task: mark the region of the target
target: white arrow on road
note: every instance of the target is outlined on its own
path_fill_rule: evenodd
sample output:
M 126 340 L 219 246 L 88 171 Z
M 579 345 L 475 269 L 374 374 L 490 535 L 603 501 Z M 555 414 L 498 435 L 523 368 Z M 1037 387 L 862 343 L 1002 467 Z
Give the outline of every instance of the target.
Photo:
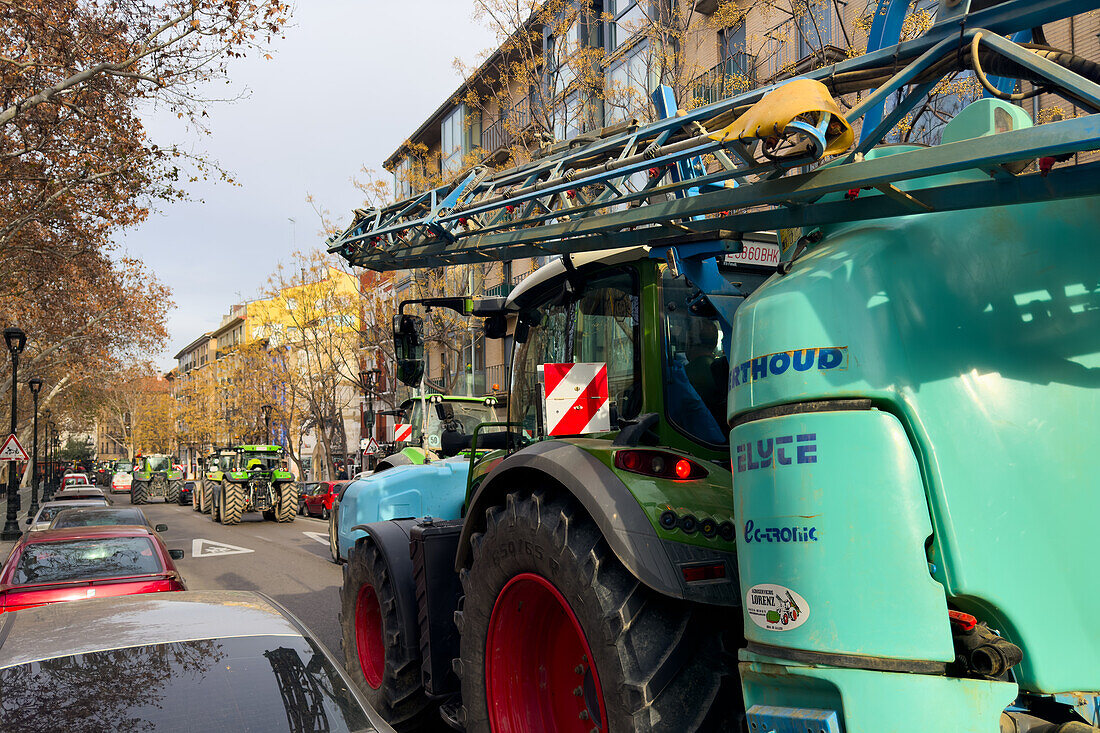
M 237 554 L 253 553 L 254 550 L 205 539 L 193 539 L 192 557 L 210 557 Z
M 329 544 L 329 539 L 326 533 L 311 532 L 305 531 L 303 534 L 326 546 Z

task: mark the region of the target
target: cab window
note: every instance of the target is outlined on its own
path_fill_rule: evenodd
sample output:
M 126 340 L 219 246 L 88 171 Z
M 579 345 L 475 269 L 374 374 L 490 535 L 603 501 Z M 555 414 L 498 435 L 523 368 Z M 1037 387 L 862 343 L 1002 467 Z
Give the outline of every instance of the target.
M 515 369 L 509 406 L 510 420 L 522 423 L 525 430 L 541 435 L 547 433 L 541 417 L 542 387 L 538 381 L 538 366 L 550 363 L 606 363 L 613 430 L 616 417 L 629 418 L 636 416 L 640 409 L 641 395 L 638 362 L 640 308 L 636 275 L 630 269 L 622 269 L 587 280 L 580 294 L 565 298 L 559 288 L 550 293 L 543 304 L 529 308 L 523 317 L 531 324 L 526 340 L 516 343 Z

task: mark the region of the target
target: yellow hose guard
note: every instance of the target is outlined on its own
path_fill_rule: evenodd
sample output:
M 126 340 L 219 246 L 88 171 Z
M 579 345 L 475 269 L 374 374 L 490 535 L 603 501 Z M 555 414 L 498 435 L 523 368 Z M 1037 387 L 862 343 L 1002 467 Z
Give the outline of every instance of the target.
M 847 150 L 855 140 L 851 127 L 824 84 L 815 80 L 805 79 L 795 79 L 767 94 L 728 126 L 709 135 L 710 139 L 720 142 L 751 138 L 765 138 L 775 136 L 777 129 L 781 134 L 791 121 L 803 115 L 809 116 L 816 121 L 824 111 L 833 116 L 827 130 L 825 154 L 836 154 Z

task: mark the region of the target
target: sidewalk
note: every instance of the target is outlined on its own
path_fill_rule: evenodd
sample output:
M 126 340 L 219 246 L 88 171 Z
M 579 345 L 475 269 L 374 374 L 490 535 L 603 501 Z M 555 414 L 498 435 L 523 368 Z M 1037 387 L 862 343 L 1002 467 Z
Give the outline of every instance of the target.
M 24 520 L 27 516 L 28 511 L 30 504 L 30 498 L 31 490 L 29 486 L 20 489 L 20 508 L 17 516 L 17 520 L 21 531 L 25 530 L 26 526 Z M 0 562 L 5 561 L 16 541 L 8 541 L 0 540 Z M 6 521 L 7 502 L 5 493 L 3 500 L 0 500 L 0 530 Z M 39 492 L 39 502 L 41 505 L 42 499 L 41 492 Z M 6 485 L 2 488 L 6 492 Z

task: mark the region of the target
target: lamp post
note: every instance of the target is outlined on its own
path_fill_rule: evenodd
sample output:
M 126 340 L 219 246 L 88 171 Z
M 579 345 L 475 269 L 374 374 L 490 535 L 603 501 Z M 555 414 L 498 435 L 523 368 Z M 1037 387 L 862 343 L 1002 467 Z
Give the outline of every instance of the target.
M 271 414 L 274 406 L 270 404 L 263 404 L 261 407 L 265 423 L 265 428 L 264 443 L 270 441 L 270 432 Z
M 17 374 L 19 357 L 26 344 L 26 336 L 24 331 L 15 326 L 4 329 L 4 336 L 12 361 L 11 409 L 10 432 L 12 436 L 16 433 L 17 425 Z M 8 541 L 18 540 L 21 534 L 17 519 L 19 508 L 19 501 L 17 471 L 14 461 L 8 466 L 7 507 L 7 513 L 5 525 L 0 535 L 0 539 Z
M 38 396 L 43 384 L 43 379 L 35 377 L 28 381 L 33 401 L 33 436 L 32 459 L 31 500 L 27 515 L 34 517 L 37 513 L 39 507 L 38 494 Z

